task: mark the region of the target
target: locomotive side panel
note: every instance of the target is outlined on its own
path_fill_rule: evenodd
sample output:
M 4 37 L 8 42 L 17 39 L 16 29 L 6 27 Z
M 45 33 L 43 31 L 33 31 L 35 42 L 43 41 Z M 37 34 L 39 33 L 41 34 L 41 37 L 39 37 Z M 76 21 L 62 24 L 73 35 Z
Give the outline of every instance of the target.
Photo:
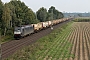
M 34 27 L 31 25 L 27 26 L 25 26 L 24 29 L 25 29 L 24 36 L 29 34 L 34 33 Z

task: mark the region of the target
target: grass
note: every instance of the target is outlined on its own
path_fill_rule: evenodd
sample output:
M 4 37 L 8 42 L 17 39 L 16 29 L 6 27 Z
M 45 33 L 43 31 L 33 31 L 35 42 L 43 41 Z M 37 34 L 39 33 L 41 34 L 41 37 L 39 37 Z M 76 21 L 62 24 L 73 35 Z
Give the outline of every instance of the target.
M 8 35 L 6 36 L 1 36 L 1 44 L 2 44 L 6 42 L 10 41 L 14 39 L 13 36 Z
M 70 53 L 70 52 L 68 48 L 72 47 L 72 44 L 67 40 L 69 36 L 71 31 L 70 30 L 71 24 L 74 22 L 70 22 L 66 24 L 59 28 L 54 30 L 55 31 L 51 31 L 53 32 L 48 35 L 44 37 L 39 39 L 36 43 L 33 44 L 28 46 L 28 47 L 23 48 L 23 49 L 18 51 L 14 54 L 6 59 L 4 60 L 42 60 L 46 59 L 49 60 L 49 59 L 53 60 L 57 59 L 55 60 L 62 58 L 63 59 L 73 57 L 73 55 L 68 53 Z
M 0 30 L 1 34 L 1 44 L 5 43 L 6 42 L 10 41 L 14 39 L 13 34 L 13 29 L 8 29 L 4 37 L 2 30 L 1 32 Z
M 90 18 L 77 18 L 73 20 L 76 22 L 90 22 Z

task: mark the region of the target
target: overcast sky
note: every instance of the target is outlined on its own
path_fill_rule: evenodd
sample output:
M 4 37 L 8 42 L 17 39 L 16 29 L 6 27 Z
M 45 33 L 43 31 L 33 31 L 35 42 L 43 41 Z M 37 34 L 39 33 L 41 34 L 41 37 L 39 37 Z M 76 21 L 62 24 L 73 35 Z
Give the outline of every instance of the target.
M 50 6 L 53 6 L 58 10 L 62 12 L 65 12 L 63 11 L 68 12 L 90 12 L 90 0 L 20 0 L 23 2 L 30 8 L 35 12 L 39 9 L 39 8 L 44 7 L 48 10 Z M 9 0 L 3 0 L 1 1 L 5 3 L 11 1 Z

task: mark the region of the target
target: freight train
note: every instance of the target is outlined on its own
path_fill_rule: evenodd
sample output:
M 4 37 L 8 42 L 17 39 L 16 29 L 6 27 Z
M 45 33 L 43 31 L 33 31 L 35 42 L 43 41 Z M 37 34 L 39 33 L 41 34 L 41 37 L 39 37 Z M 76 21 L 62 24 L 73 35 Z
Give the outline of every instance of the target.
M 19 38 L 24 37 L 27 35 L 29 35 L 36 32 L 40 31 L 47 28 L 60 23 L 71 19 L 72 18 L 62 18 L 64 19 L 52 20 L 53 21 L 40 22 L 36 24 L 27 25 L 23 25 L 21 26 L 15 27 L 14 32 L 14 37 L 15 39 Z

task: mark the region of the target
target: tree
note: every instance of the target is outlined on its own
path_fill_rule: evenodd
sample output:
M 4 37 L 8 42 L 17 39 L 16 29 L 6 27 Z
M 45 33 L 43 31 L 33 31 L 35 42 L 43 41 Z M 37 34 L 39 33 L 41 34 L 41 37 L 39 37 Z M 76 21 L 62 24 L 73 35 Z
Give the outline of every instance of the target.
M 11 17 L 10 13 L 11 15 L 11 10 L 9 8 L 7 3 L 5 3 L 3 10 L 2 18 L 3 22 L 3 27 L 4 31 L 3 32 L 5 37 L 6 33 L 6 31 L 10 26 Z
M 17 19 L 15 11 L 15 6 L 11 4 L 13 3 L 9 2 L 8 5 L 8 6 L 11 11 L 10 15 L 11 15 L 10 27 L 13 28 L 11 27 L 15 27 L 15 22 Z
M 54 15 L 55 7 L 51 6 L 48 11 L 48 12 L 51 16 L 50 15 L 50 20 L 53 20 L 54 19 Z
M 31 24 L 36 22 L 33 20 L 37 20 L 34 18 L 36 17 L 34 13 L 31 9 L 28 9 L 26 13 L 25 14 L 25 21 L 24 19 L 25 24 Z
M 78 17 L 82 17 L 82 14 L 80 13 L 76 15 L 80 16 Z
M 41 22 L 46 21 L 47 16 L 47 12 L 46 8 L 43 7 L 41 8 L 36 12 L 37 14 L 37 19 L 41 21 Z
M 52 14 L 53 13 L 47 13 L 47 17 L 46 20 L 49 21 L 52 19 L 53 19 Z
M 64 16 L 61 11 L 60 13 L 56 8 L 55 10 L 55 7 L 51 6 L 48 11 L 48 12 L 51 16 L 47 18 L 50 18 L 51 20 L 55 19 L 53 20 L 63 18 Z
M 13 0 L 9 2 L 15 7 L 15 11 L 16 19 L 15 21 L 14 19 L 16 27 L 18 25 L 27 24 L 36 23 L 37 21 L 35 17 L 36 17 L 33 11 L 24 4 L 26 3 L 19 1 L 21 0 Z
M 0 1 L 0 32 L 1 30 L 2 23 L 2 19 L 3 9 L 3 4 L 1 0 Z

